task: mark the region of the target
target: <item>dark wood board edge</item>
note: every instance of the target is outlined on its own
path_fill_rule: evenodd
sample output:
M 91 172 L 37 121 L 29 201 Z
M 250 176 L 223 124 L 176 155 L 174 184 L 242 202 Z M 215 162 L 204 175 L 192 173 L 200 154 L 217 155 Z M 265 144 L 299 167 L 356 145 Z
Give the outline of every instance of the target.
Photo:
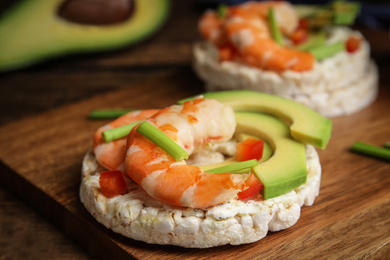
M 66 207 L 56 201 L 43 191 L 12 170 L 1 161 L 0 164 L 0 181 L 3 187 L 20 197 L 25 203 L 33 208 L 75 241 L 76 243 L 87 251 L 93 256 L 99 256 L 99 258 L 108 259 L 129 259 L 131 256 L 124 251 L 108 236 L 96 227 L 99 227 L 92 221 L 87 221 L 89 216 L 81 218 L 72 212 Z M 101 241 L 98 246 L 94 241 L 96 240 L 89 239 L 85 236 L 80 236 L 80 233 L 87 234 L 93 236 Z M 84 209 L 86 215 L 88 214 Z M 79 206 L 83 205 L 75 205 Z
M 93 256 L 97 256 L 104 259 L 129 259 L 129 257 L 137 259 L 132 253 L 138 253 L 143 260 L 149 246 L 141 242 L 127 239 L 107 229 L 93 218 L 84 207 L 79 200 L 69 201 L 69 193 L 65 197 L 65 201 L 56 201 L 57 192 L 69 192 L 65 190 L 54 192 L 34 184 L 35 179 L 30 179 L 31 173 L 24 176 L 13 169 L 7 163 L 0 159 L 0 184 L 46 218 L 57 227 Z M 80 111 L 80 117 L 86 120 L 88 112 L 98 106 L 104 106 L 100 108 L 115 107 L 115 103 L 118 98 L 118 93 L 123 93 L 120 98 L 124 99 L 129 92 L 140 93 L 147 90 L 166 95 L 172 90 L 171 100 L 165 100 L 157 99 L 154 104 L 145 104 L 145 107 L 141 107 L 142 101 L 149 99 L 146 94 L 140 97 L 136 108 L 146 108 L 163 107 L 169 105 L 176 100 L 200 93 L 203 89 L 189 67 L 185 67 L 167 76 L 156 79 L 148 80 L 141 84 L 137 84 L 133 86 L 126 86 L 118 90 L 90 97 L 86 99 L 51 110 L 37 115 L 29 116 L 7 124 L 0 127 L 1 131 L 7 132 L 12 130 L 15 127 L 20 127 L 21 123 L 32 124 L 36 119 L 41 123 L 45 121 L 45 118 L 70 110 L 77 110 L 77 108 L 84 108 Z M 130 247 L 123 244 L 134 244 L 139 251 L 130 252 L 123 249 Z M 72 194 L 77 193 L 76 197 L 78 198 L 79 181 L 77 186 L 69 186 Z M 89 123 L 102 125 L 110 120 L 102 120 L 95 122 L 93 120 Z M 76 166 L 72 164 L 72 169 L 81 169 L 81 164 L 82 156 Z M 97 100 L 109 100 L 107 107 Z M 170 251 L 173 252 L 180 251 L 180 248 L 173 247 Z M 93 236 L 95 239 L 88 239 L 88 236 Z M 160 247 L 160 251 L 163 251 L 164 247 Z M 37 130 L 33 126 L 31 130 Z M 160 88 L 163 85 L 169 86 Z M 28 145 L 23 145 L 25 149 Z M 93 243 L 98 240 L 98 244 Z

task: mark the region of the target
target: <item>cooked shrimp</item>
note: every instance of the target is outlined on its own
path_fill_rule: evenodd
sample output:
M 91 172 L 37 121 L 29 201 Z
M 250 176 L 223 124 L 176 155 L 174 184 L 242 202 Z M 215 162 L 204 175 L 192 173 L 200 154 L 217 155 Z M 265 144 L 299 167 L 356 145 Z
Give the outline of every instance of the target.
M 218 46 L 225 44 L 226 40 L 226 38 L 223 29 L 224 19 L 218 17 L 217 13 L 209 10 L 204 13 L 201 18 L 199 24 L 198 28 L 203 37 Z
M 233 6 L 230 10 L 231 16 L 237 16 L 237 15 L 242 17 L 255 16 L 265 21 L 269 20 L 268 19 L 268 13 L 270 8 L 274 8 L 275 16 L 278 25 L 283 33 L 287 35 L 291 34 L 297 27 L 299 22 L 299 18 L 295 11 L 293 7 L 289 2 L 281 1 L 274 1 L 254 2 L 250 1 L 241 5 Z
M 307 52 L 287 48 L 279 45 L 269 36 L 269 31 L 264 31 L 264 27 L 262 20 L 232 19 L 226 28 L 228 37 L 238 49 L 240 54 L 239 58 L 246 63 L 256 67 L 278 71 L 282 71 L 290 69 L 296 71 L 301 71 L 310 70 L 314 64 L 314 59 L 313 55 Z
M 225 46 L 230 45 L 234 54 L 229 56 L 236 61 L 240 62 L 264 69 L 279 71 L 289 70 L 300 71 L 310 70 L 313 66 L 315 61 L 313 55 L 307 52 L 291 49 L 285 46 L 278 45 L 273 39 L 270 32 L 270 27 L 268 19 L 268 12 L 271 7 L 274 8 L 277 22 L 281 30 L 285 35 L 289 35 L 296 29 L 299 19 L 291 4 L 281 1 L 271 1 L 267 2 L 248 2 L 242 5 L 234 6 L 229 8 L 225 17 L 220 19 L 214 11 L 214 14 L 209 11 L 200 19 L 201 30 L 203 37 L 214 44 L 217 48 L 221 49 L 222 44 L 219 42 L 223 42 Z
M 236 196 L 244 187 L 249 174 L 214 174 L 203 172 L 199 167 L 187 165 L 185 161 L 176 161 L 161 149 L 134 130 L 128 135 L 127 152 L 125 164 L 127 174 L 146 191 L 149 195 L 166 203 L 185 207 L 202 208 L 222 203 Z M 174 105 L 161 111 L 147 120 L 166 134 L 190 154 L 195 150 L 210 144 L 224 142 L 230 139 L 234 133 L 236 124 L 234 112 L 230 107 L 210 99 L 197 99 L 186 102 L 182 105 Z
M 109 129 L 115 128 L 141 120 L 145 119 L 151 116 L 160 110 L 154 109 L 150 110 L 138 110 L 130 112 L 120 117 L 106 125 L 99 128 L 94 135 L 93 148 L 94 153 L 97 160 L 101 165 L 110 170 L 120 170 L 124 173 L 124 165 L 126 150 L 126 137 L 107 143 L 104 140 L 102 136 L 102 132 Z

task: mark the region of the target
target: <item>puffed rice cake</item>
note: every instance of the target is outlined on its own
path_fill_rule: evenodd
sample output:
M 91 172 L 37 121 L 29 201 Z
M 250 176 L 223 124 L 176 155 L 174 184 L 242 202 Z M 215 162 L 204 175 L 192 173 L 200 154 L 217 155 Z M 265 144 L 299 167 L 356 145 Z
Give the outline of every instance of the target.
M 207 90 L 211 91 L 241 89 L 245 89 L 269 93 L 292 99 L 303 104 L 329 118 L 352 114 L 370 105 L 376 99 L 378 88 L 378 76 L 377 67 L 370 57 L 370 48 L 369 44 L 360 33 L 347 27 L 338 26 L 329 28 L 327 42 L 329 44 L 341 41 L 346 41 L 349 36 L 353 35 L 357 36 L 363 40 L 360 48 L 354 53 L 341 52 L 333 56 L 317 62 L 311 71 L 303 72 L 286 71 L 280 72 L 268 71 L 229 61 L 219 63 L 217 50 L 212 44 L 205 42 L 199 42 L 194 45 L 194 58 L 193 67 L 198 76 L 205 82 Z
M 318 155 L 314 147 L 307 145 L 306 151 L 308 174 L 307 182 L 295 189 L 279 197 L 263 200 L 260 194 L 243 201 L 233 199 L 222 204 L 205 209 L 177 208 L 166 205 L 152 198 L 137 184 L 130 179 L 126 177 L 127 187 L 127 193 L 113 198 L 106 198 L 101 192 L 99 185 L 100 172 L 105 170 L 96 160 L 92 150 L 88 151 L 83 159 L 80 193 L 81 200 L 85 207 L 95 219 L 106 227 L 129 238 L 154 244 L 173 245 L 189 248 L 206 248 L 229 244 L 236 245 L 255 242 L 265 237 L 269 231 L 279 231 L 293 226 L 299 219 L 302 205 L 311 206 L 319 193 L 321 174 L 321 167 Z

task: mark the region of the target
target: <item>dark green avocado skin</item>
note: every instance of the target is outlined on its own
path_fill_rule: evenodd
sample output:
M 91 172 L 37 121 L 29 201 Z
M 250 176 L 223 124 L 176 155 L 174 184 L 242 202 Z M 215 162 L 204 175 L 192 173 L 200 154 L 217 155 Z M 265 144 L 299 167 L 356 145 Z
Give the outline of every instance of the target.
M 129 19 L 119 23 L 106 25 L 91 25 L 72 22 L 62 18 L 58 14 L 58 10 L 66 0 L 23 0 L 13 6 L 0 17 L 0 72 L 8 71 L 27 67 L 56 57 L 60 57 L 71 54 L 103 52 L 131 46 L 144 40 L 159 30 L 168 18 L 171 5 L 169 0 L 134 0 L 134 8 Z

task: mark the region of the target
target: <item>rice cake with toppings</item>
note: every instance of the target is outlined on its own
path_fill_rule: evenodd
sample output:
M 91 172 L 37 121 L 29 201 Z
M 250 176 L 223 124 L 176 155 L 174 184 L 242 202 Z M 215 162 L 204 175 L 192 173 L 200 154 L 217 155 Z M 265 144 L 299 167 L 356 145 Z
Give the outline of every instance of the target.
M 101 192 L 99 185 L 100 172 L 105 170 L 97 161 L 92 151 L 88 151 L 84 158 L 82 166 L 82 174 L 80 190 L 80 199 L 86 208 L 96 220 L 109 229 L 130 238 L 152 244 L 173 245 L 189 248 L 206 248 L 230 244 L 235 245 L 255 242 L 265 237 L 269 231 L 279 231 L 293 226 L 299 219 L 302 206 L 311 206 L 319 193 L 321 174 L 321 167 L 318 155 L 314 147 L 307 145 L 306 152 L 308 175 L 306 183 L 291 191 L 281 196 L 266 200 L 262 199 L 260 194 L 243 201 L 233 199 L 222 204 L 204 209 L 183 208 L 168 206 L 152 198 L 137 184 L 126 176 L 127 190 L 125 194 L 111 198 L 106 198 Z
M 327 28 L 327 44 L 346 41 L 352 34 L 363 40 L 361 46 L 354 54 L 343 51 L 321 61 L 316 61 L 313 69 L 305 72 L 296 72 L 288 70 L 283 72 L 278 72 L 260 69 L 232 61 L 219 62 L 217 49 L 211 44 L 206 42 L 199 42 L 194 45 L 194 61 L 193 66 L 196 73 L 206 84 L 206 89 L 210 91 L 241 89 L 245 89 L 269 93 L 285 97 L 299 102 L 327 117 L 336 117 L 354 113 L 368 106 L 375 100 L 378 90 L 378 76 L 377 67 L 370 57 L 370 48 L 369 44 L 360 33 L 347 27 L 338 26 Z

